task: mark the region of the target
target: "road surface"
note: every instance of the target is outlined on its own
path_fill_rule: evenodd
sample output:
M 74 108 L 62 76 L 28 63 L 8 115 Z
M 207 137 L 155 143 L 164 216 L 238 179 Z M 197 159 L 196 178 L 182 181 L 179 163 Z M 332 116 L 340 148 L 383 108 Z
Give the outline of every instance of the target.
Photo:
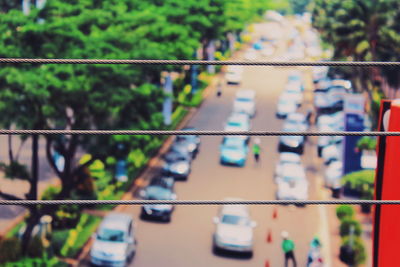
M 267 261 L 272 266 L 283 266 L 283 256 L 280 233 L 283 229 L 289 232 L 296 245 L 295 253 L 299 266 L 305 266 L 310 240 L 321 231 L 321 209 L 316 206 L 309 206 L 302 208 L 291 206 L 250 206 L 252 217 L 258 224 L 254 231 L 254 255 L 251 259 L 229 255 L 214 255 L 212 251 L 212 236 L 215 226 L 211 220 L 217 214 L 218 206 L 177 206 L 169 224 L 139 220 L 140 207 L 127 207 L 124 211 L 133 215 L 137 223 L 137 234 L 138 246 L 136 255 L 130 266 L 244 266 L 265 266 Z M 261 162 L 257 165 L 249 153 L 245 168 L 225 166 L 219 165 L 219 146 L 223 137 L 211 137 L 203 136 L 199 155 L 193 162 L 191 174 L 187 182 L 177 182 L 176 187 L 178 198 L 183 200 L 214 199 L 220 200 L 226 197 L 237 197 L 245 199 L 275 199 L 276 186 L 273 180 L 273 174 L 278 157 L 277 147 L 278 137 L 261 137 Z M 281 130 L 282 121 L 275 118 L 277 100 L 286 83 L 290 68 L 260 67 L 244 67 L 243 83 L 239 86 L 226 85 L 220 98 L 212 94 L 204 102 L 189 124 L 200 130 L 221 130 L 232 109 L 232 105 L 235 93 L 239 88 L 254 89 L 257 95 L 257 113 L 252 122 L 253 130 Z M 302 158 L 310 184 L 310 199 L 318 199 L 317 189 L 321 184 L 316 182 L 315 153 L 308 145 Z M 272 242 L 267 242 L 267 233 L 271 231 Z M 257 27 L 257 31 L 267 30 L 265 25 Z M 281 43 L 279 54 L 285 49 L 284 41 Z M 277 209 L 277 219 L 273 218 L 274 207 Z

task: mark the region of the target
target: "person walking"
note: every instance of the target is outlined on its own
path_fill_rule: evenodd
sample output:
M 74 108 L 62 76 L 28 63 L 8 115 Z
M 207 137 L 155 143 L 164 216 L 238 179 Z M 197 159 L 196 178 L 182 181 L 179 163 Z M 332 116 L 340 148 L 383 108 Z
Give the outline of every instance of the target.
M 222 94 L 222 82 L 219 82 L 217 86 L 217 95 L 219 98 Z
M 293 267 L 297 267 L 297 264 L 294 253 L 295 245 L 293 241 L 289 239 L 289 234 L 287 231 L 283 231 L 281 234 L 283 239 L 282 244 L 282 249 L 284 253 L 285 259 L 285 267 L 288 267 L 288 263 L 290 259 L 293 263 Z
M 310 249 L 308 254 L 307 267 L 323 266 L 323 261 L 321 255 L 321 243 L 318 237 L 314 237 L 310 244 Z
M 260 139 L 258 138 L 257 137 L 254 141 L 254 143 L 252 148 L 254 157 L 256 162 L 258 162 L 260 158 L 260 150 L 261 152 L 260 143 Z

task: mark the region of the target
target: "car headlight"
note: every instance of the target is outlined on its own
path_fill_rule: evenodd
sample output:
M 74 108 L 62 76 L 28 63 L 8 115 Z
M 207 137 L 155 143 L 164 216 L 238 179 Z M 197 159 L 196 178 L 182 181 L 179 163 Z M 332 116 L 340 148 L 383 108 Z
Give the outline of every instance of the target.
M 176 172 L 180 174 L 182 174 L 188 172 L 189 167 L 188 166 L 187 164 L 181 163 L 182 164 L 178 164 L 176 167 Z

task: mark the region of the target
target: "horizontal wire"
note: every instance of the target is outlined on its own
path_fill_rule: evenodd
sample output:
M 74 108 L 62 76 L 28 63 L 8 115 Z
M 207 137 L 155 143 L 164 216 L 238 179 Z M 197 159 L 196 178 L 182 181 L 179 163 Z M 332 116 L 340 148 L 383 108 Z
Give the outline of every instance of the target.
M 345 204 L 354 205 L 359 204 L 382 205 L 400 205 L 400 200 L 0 200 L 0 205 L 20 205 L 24 206 L 39 205 L 338 205 Z
M 0 129 L 0 135 L 31 135 L 35 134 L 46 135 L 191 135 L 214 136 L 400 136 L 400 132 L 397 131 L 389 132 L 369 131 L 365 132 L 343 131 L 316 132 L 308 131 L 291 132 L 281 131 L 227 131 L 205 130 L 195 130 L 191 131 L 179 130 L 16 130 Z
M 158 60 L 136 59 L 131 60 L 127 59 L 55 59 L 33 58 L 0 58 L 0 63 L 11 63 L 18 64 L 22 63 L 41 64 L 123 64 L 146 65 L 236 65 L 259 66 L 358 66 L 362 67 L 395 66 L 400 66 L 400 62 L 363 61 L 251 61 L 229 60 L 220 61 L 214 60 Z

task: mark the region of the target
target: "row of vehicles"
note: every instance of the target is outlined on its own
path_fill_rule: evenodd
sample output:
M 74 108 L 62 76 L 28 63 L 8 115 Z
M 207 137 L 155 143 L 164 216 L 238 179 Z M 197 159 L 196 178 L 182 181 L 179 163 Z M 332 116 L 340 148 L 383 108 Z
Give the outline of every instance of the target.
M 280 136 L 278 146 L 279 156 L 279 160 L 276 166 L 274 174 L 274 180 L 277 185 L 276 195 L 276 199 L 281 200 L 304 200 L 308 198 L 308 189 L 309 185 L 304 167 L 301 160 L 301 156 L 304 151 L 304 146 L 306 139 L 304 136 Z M 304 89 L 301 72 L 291 72 L 288 77 L 288 81 L 286 86 L 278 101 L 276 116 L 284 120 L 283 127 L 283 132 L 303 132 L 308 130 L 309 126 L 310 113 L 306 114 L 298 112 L 298 107 L 302 106 Z
M 255 91 L 251 90 L 244 90 L 242 89 L 237 91 L 233 105 L 233 112 L 228 118 L 224 127 L 224 131 L 251 131 L 251 118 L 255 116 L 256 112 L 255 97 Z M 225 136 L 220 147 L 220 163 L 224 165 L 234 165 L 242 167 L 246 164 L 246 162 L 248 151 L 249 136 Z
M 329 67 L 314 67 L 313 70 L 314 94 L 314 107 L 317 114 L 316 123 L 317 131 L 322 132 L 341 131 L 345 131 L 345 114 L 343 110 L 345 97 L 349 93 L 351 92 L 352 85 L 350 81 L 336 78 L 332 79 L 328 77 Z M 325 186 L 331 189 L 337 189 L 341 187 L 341 179 L 343 175 L 343 166 L 342 161 L 344 136 L 319 136 L 317 143 L 317 150 L 318 156 L 322 158 L 326 167 L 324 171 L 324 182 Z
M 112 212 L 105 217 L 93 237 L 94 241 L 90 253 L 90 261 L 92 265 L 99 266 L 125 266 L 133 259 L 136 249 L 137 244 L 136 235 L 136 224 L 130 214 Z M 139 196 L 144 199 L 149 200 L 176 200 L 177 196 L 174 187 L 176 180 L 187 180 L 191 170 L 191 163 L 199 151 L 200 145 L 200 137 L 196 135 L 181 135 L 176 137 L 173 143 L 163 157 L 164 163 L 160 174 L 152 178 L 148 186 L 139 191 Z M 170 222 L 174 206 L 172 205 L 155 205 L 150 204 L 142 206 L 141 211 L 140 218 L 144 220 L 154 220 L 166 222 Z M 193 128 L 184 128 L 183 131 L 191 131 L 196 130 Z

